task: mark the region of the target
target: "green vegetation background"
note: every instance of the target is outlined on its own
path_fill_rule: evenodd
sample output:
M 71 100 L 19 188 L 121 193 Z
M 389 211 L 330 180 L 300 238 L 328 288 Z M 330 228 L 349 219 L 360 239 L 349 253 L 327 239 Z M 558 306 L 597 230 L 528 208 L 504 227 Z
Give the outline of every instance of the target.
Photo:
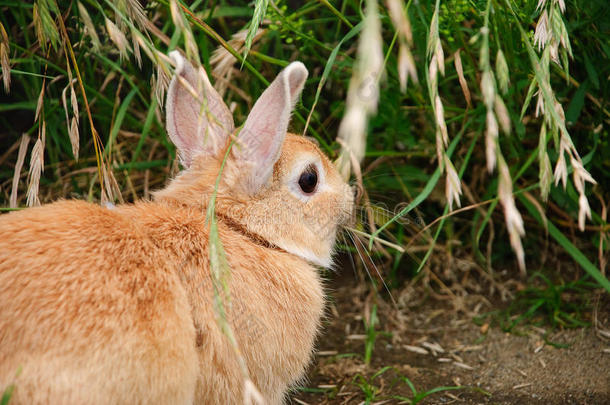
M 540 13 L 537 0 L 448 0 L 439 2 L 439 35 L 445 55 L 445 74 L 437 80 L 450 139 L 448 151 L 462 181 L 462 211 L 432 223 L 448 213 L 443 176 L 437 171 L 435 121 L 426 84 L 426 48 L 435 1 L 411 1 L 403 3 L 413 29 L 412 53 L 420 82 L 409 81 L 405 94 L 400 91 L 397 67 L 398 40 L 384 1 L 379 4 L 386 72 L 381 78 L 378 110 L 369 123 L 363 181 L 370 204 L 363 200 L 358 229 L 368 234 L 387 223 L 380 237 L 408 250 L 404 253 L 390 247 L 369 252 L 391 285 L 397 285 L 428 264 L 451 268 L 451 261 L 434 262 L 433 245 L 444 250 L 442 257 L 467 259 L 491 273 L 508 268 L 510 277 L 520 277 L 498 199 L 498 174 L 487 172 L 485 158 L 486 109 L 481 95 L 480 31 L 489 10 L 489 50 L 494 67 L 499 47 L 506 58 L 510 85 L 503 96 L 513 128 L 509 135 L 500 134 L 499 142 L 511 174 L 516 203 L 525 223 L 524 248 L 528 272 L 543 269 L 562 281 L 566 260 L 574 265 L 569 277 L 592 279 L 610 289 L 605 273 L 609 250 L 607 212 L 610 199 L 610 102 L 610 8 L 606 0 L 568 0 L 563 18 L 574 57 L 549 65 L 553 95 L 564 107 L 566 126 L 585 166 L 598 184 L 585 190 L 593 214 L 583 233 L 578 228 L 579 196 L 572 182 L 551 186 L 548 202 L 540 197 L 538 160 L 541 124 L 546 117 L 536 117 L 536 95 L 522 113 L 535 74 L 526 44 L 532 44 Z M 17 207 L 27 206 L 27 192 L 37 180 L 30 168 L 43 157 L 38 196 L 43 203 L 62 198 L 101 200 L 99 177 L 108 178 L 97 166 L 111 168 L 116 183 L 114 200 L 134 201 L 163 186 L 178 169 L 174 149 L 165 136 L 162 107 L 155 96 L 172 71 L 163 71 L 160 56 L 146 56 L 152 48 L 165 55 L 170 49 L 194 47 L 212 80 L 211 53 L 240 30 L 247 29 L 254 17 L 254 3 L 260 8 L 269 2 L 201 1 L 173 3 L 185 7 L 177 14 L 168 1 L 142 2 L 144 20 L 134 12 L 135 0 L 30 1 L 0 0 L 0 21 L 6 32 L 1 38 L 4 49 L 3 77 L 10 64 L 10 89 L 0 91 L 0 206 L 8 210 L 22 133 L 31 136 L 18 177 Z M 243 65 L 236 60 L 225 100 L 234 108 L 236 123 L 241 123 L 266 85 L 289 61 L 300 60 L 310 69 L 310 77 L 292 121 L 293 132 L 302 132 L 322 79 L 326 79 L 306 134 L 315 137 L 330 156 L 336 158 L 340 147 L 335 141 L 356 59 L 359 28 L 366 3 L 351 0 L 294 2 L 281 0 L 267 5 L 262 34 L 255 39 Z M 463 75 L 472 99 L 469 107 L 454 63 L 457 51 L 463 66 Z M 77 115 L 79 152 L 76 160 L 68 123 Z M 405 216 L 388 224 L 391 218 L 420 196 L 427 197 Z M 550 136 L 546 147 L 553 169 L 558 159 L 557 144 Z M 45 130 L 43 155 L 33 146 Z M 78 77 L 80 73 L 91 115 L 89 119 Z M 98 157 L 90 123 L 99 134 Z M 125 49 L 121 55 L 121 32 L 125 32 Z M 94 36 L 84 14 L 89 15 Z M 71 101 L 71 81 L 76 101 Z M 355 246 L 342 246 L 355 253 Z M 134 47 L 138 35 L 143 42 Z

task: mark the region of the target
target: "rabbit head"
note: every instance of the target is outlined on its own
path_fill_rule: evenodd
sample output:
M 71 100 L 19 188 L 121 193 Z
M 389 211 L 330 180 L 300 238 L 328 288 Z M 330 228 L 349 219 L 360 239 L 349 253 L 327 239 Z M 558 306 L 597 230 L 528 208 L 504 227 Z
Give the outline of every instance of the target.
M 330 160 L 310 141 L 304 137 L 286 133 L 290 116 L 308 75 L 307 69 L 301 62 L 293 62 L 282 71 L 258 99 L 243 125 L 235 130 L 231 113 L 208 79 L 203 68 L 196 69 L 177 52 L 170 54 L 177 68 L 168 90 L 166 112 L 167 130 L 185 169 L 170 184 L 167 188 L 156 194 L 156 199 L 201 208 L 206 208 L 218 180 L 216 207 L 217 216 L 250 235 L 320 266 L 329 267 L 337 229 L 350 218 L 353 207 L 353 191 L 343 180 Z

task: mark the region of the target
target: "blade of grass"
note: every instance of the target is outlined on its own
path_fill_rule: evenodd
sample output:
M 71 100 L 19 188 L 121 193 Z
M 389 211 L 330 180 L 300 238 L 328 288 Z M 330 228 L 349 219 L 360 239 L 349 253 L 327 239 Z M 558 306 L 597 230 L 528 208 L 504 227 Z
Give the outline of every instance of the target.
M 63 37 L 65 46 L 69 52 L 70 58 L 72 62 L 77 78 L 83 99 L 89 122 L 94 145 L 98 172 L 98 179 L 100 183 L 100 188 L 104 188 L 103 183 L 102 170 L 101 166 L 103 162 L 102 152 L 103 153 L 101 140 L 95 128 L 92 116 L 81 75 L 71 43 L 63 21 L 63 16 L 60 14 L 56 17 L 59 22 L 60 30 Z
M 116 117 L 114 121 L 111 125 L 111 129 L 109 137 L 107 142 L 106 149 L 106 154 L 109 158 L 112 152 L 112 147 L 115 140 L 119 131 L 133 97 L 137 94 L 138 90 L 137 88 L 133 88 L 124 99 L 121 104 L 117 112 Z
M 253 42 L 255 36 L 262 22 L 269 4 L 269 0 L 255 0 L 254 11 L 247 34 L 244 46 L 244 52 L 243 56 L 242 65 L 243 66 Z
M 576 246 L 550 221 L 547 221 L 548 232 L 564 249 L 574 260 L 608 292 L 610 293 L 610 282 Z M 543 220 L 535 206 L 523 195 L 519 195 L 519 199 L 529 212 L 540 224 L 544 225 Z

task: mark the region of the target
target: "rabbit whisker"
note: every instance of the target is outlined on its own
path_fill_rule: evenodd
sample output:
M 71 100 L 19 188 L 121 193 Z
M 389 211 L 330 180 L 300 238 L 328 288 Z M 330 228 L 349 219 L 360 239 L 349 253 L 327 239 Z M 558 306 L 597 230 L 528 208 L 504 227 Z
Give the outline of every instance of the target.
M 367 273 L 372 281 L 374 282 L 374 278 L 373 278 L 368 266 L 367 262 L 371 262 L 370 263 L 381 281 L 385 289 L 388 293 L 394 305 L 398 305 L 392 294 L 388 286 L 382 276 L 378 268 L 372 259 L 371 255 L 367 251 L 364 243 L 360 239 L 357 234 L 351 233 L 348 229 L 348 234 L 353 242 L 354 246 L 356 249 Z M 368 260 L 365 259 L 362 252 L 363 250 Z

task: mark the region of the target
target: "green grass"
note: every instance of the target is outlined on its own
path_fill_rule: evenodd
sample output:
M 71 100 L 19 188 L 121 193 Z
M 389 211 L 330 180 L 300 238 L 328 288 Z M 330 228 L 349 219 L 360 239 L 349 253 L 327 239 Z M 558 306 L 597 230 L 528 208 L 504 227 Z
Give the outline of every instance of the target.
M 377 314 L 377 306 L 374 304 L 368 318 L 368 322 L 364 319 L 365 332 L 366 336 L 365 341 L 365 346 L 364 361 L 366 365 L 370 364 L 376 340 L 379 333 L 376 329 L 378 323 Z
M 410 379 L 399 374 L 392 384 L 393 389 L 398 384 L 405 384 L 410 390 L 412 395 L 408 397 L 400 395 L 394 395 L 390 398 L 412 405 L 418 404 L 426 398 L 432 395 L 449 391 L 464 390 L 473 390 L 486 395 L 488 394 L 483 390 L 466 386 L 440 386 L 424 391 L 419 391 Z M 386 366 L 377 371 L 368 378 L 359 374 L 354 377 L 352 384 L 358 387 L 364 395 L 364 403 L 368 405 L 376 401 L 380 401 L 387 400 L 388 396 L 380 386 L 376 385 L 376 380 L 386 373 L 393 370 L 393 367 Z
M 480 325 L 487 321 L 498 325 L 504 332 L 520 332 L 524 326 L 534 325 L 542 327 L 549 327 L 552 331 L 561 328 L 574 328 L 590 326 L 590 321 L 587 317 L 592 304 L 590 300 L 592 290 L 596 287 L 595 283 L 585 279 L 574 281 L 555 283 L 541 272 L 535 272 L 530 279 L 526 287 L 516 295 L 506 309 L 491 312 L 475 318 L 475 322 Z
M 434 394 L 450 391 L 461 390 L 467 390 L 471 389 L 470 387 L 458 386 L 439 386 L 426 391 L 418 391 L 415 386 L 411 381 L 411 380 L 405 377 L 402 377 L 403 382 L 408 386 L 412 393 L 412 397 L 410 398 L 402 396 L 394 396 L 393 398 L 403 401 L 411 405 L 415 405 L 419 403 L 428 397 Z M 484 391 L 477 389 L 476 390 L 485 393 Z
M 4 391 L 0 399 L 0 405 L 7 405 L 10 401 L 11 397 L 15 387 L 14 385 L 9 385 Z

